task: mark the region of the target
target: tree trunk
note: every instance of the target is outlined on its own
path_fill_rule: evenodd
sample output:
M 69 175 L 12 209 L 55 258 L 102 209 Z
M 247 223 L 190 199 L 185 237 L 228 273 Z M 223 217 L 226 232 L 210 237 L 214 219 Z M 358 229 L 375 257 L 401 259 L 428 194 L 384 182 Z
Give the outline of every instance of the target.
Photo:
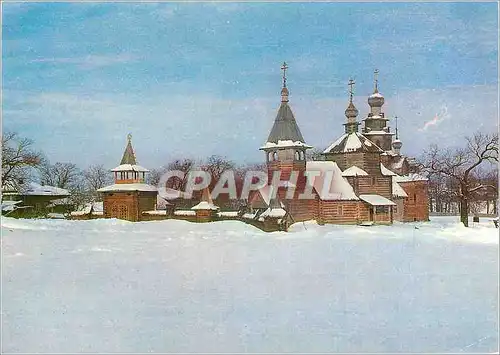
M 468 215 L 469 207 L 468 194 L 466 193 L 462 193 L 460 197 L 460 219 L 462 223 L 463 223 L 465 227 L 468 227 Z M 465 188 L 461 191 L 466 191 Z

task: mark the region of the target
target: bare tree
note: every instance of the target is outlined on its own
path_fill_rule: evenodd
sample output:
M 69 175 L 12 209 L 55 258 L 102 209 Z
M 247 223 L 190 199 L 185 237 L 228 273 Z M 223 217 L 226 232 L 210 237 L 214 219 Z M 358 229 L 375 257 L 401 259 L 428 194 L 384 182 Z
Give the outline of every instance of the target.
M 187 176 L 190 171 L 192 171 L 196 164 L 194 160 L 186 158 L 181 159 L 176 159 L 172 161 L 166 165 L 158 169 L 151 169 L 149 176 L 149 184 L 157 186 L 161 179 L 162 175 L 169 171 L 182 171 L 184 174 L 184 179 L 179 179 L 175 177 L 170 178 L 166 183 L 166 187 L 182 191 L 184 190 L 187 182 Z
M 71 163 L 62 163 L 58 162 L 53 165 L 47 161 L 40 165 L 39 169 L 40 177 L 42 185 L 48 185 L 57 187 L 65 189 L 70 189 L 81 182 L 80 179 L 81 175 L 80 171 L 75 164 Z
M 203 170 L 207 172 L 211 175 L 213 186 L 219 180 L 221 176 L 224 172 L 235 168 L 235 163 L 231 161 L 224 157 L 216 155 L 212 155 L 207 159 L 205 163 L 202 167 Z
M 36 167 L 41 163 L 41 153 L 34 151 L 32 147 L 33 141 L 29 139 L 19 137 L 17 133 L 13 132 L 8 132 L 3 135 L 1 143 L 2 145 L 2 178 L 1 185 L 3 189 L 6 186 L 11 186 L 15 188 L 22 182 L 30 177 L 31 168 Z
M 94 200 L 98 200 L 99 196 L 97 190 L 112 183 L 113 180 L 111 174 L 105 169 L 103 165 L 90 165 L 83 173 L 83 177 L 85 184 L 85 189 L 83 192 L 89 197 Z
M 91 165 L 84 171 L 83 176 L 85 181 L 88 188 L 94 191 L 105 186 L 109 185 L 112 181 L 112 177 L 108 170 L 105 169 L 103 165 Z
M 419 165 L 431 175 L 443 175 L 449 177 L 452 181 L 458 185 L 458 195 L 460 203 L 460 219 L 463 224 L 468 227 L 469 202 L 474 191 L 484 187 L 477 183 L 477 179 L 474 179 L 474 171 L 482 164 L 486 162 L 498 162 L 498 135 L 494 134 L 489 134 L 477 133 L 472 137 L 467 137 L 467 148 L 451 149 L 440 149 L 437 145 L 432 145 L 424 154 Z
M 317 160 L 324 160 L 323 151 L 325 150 L 323 149 L 314 148 L 309 150 L 306 153 L 306 160 L 310 161 L 312 160 L 316 161 Z

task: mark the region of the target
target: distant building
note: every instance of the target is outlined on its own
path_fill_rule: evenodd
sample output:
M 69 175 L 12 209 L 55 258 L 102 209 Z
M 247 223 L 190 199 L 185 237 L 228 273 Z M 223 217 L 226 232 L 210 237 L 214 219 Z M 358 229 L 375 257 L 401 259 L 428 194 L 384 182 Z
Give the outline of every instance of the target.
M 68 213 L 72 207 L 69 200 L 70 194 L 69 190 L 47 185 L 42 185 L 32 182 L 21 182 L 15 187 L 11 187 L 7 186 L 2 192 L 2 213 L 17 217 L 32 217 L 45 216 L 50 213 Z M 11 201 L 10 203 L 6 201 Z

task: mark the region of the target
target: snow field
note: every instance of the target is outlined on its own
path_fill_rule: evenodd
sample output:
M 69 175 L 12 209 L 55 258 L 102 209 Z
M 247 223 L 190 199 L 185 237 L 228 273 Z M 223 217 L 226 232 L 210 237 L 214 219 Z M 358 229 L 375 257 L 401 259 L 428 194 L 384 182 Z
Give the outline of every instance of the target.
M 456 217 L 434 217 L 431 222 L 368 227 L 348 226 L 319 226 L 312 222 L 294 224 L 289 232 L 266 233 L 238 221 L 228 221 L 200 224 L 174 220 L 134 223 L 116 220 L 70 221 L 62 220 L 19 220 L 2 217 L 2 331 L 4 352 L 387 352 L 493 352 L 498 350 L 498 231 L 487 218 L 468 229 L 459 224 Z

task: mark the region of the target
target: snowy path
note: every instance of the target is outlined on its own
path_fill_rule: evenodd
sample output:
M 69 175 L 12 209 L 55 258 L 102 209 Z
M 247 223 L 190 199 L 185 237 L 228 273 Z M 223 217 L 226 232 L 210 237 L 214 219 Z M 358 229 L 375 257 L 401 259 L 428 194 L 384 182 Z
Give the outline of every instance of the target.
M 3 352 L 370 352 L 492 352 L 498 350 L 498 231 L 490 221 L 466 230 L 449 217 L 435 217 L 431 223 L 399 224 L 392 227 L 318 226 L 311 223 L 294 225 L 290 233 L 265 233 L 237 221 L 200 224 L 178 221 L 131 223 L 114 220 L 77 221 L 2 219 Z

